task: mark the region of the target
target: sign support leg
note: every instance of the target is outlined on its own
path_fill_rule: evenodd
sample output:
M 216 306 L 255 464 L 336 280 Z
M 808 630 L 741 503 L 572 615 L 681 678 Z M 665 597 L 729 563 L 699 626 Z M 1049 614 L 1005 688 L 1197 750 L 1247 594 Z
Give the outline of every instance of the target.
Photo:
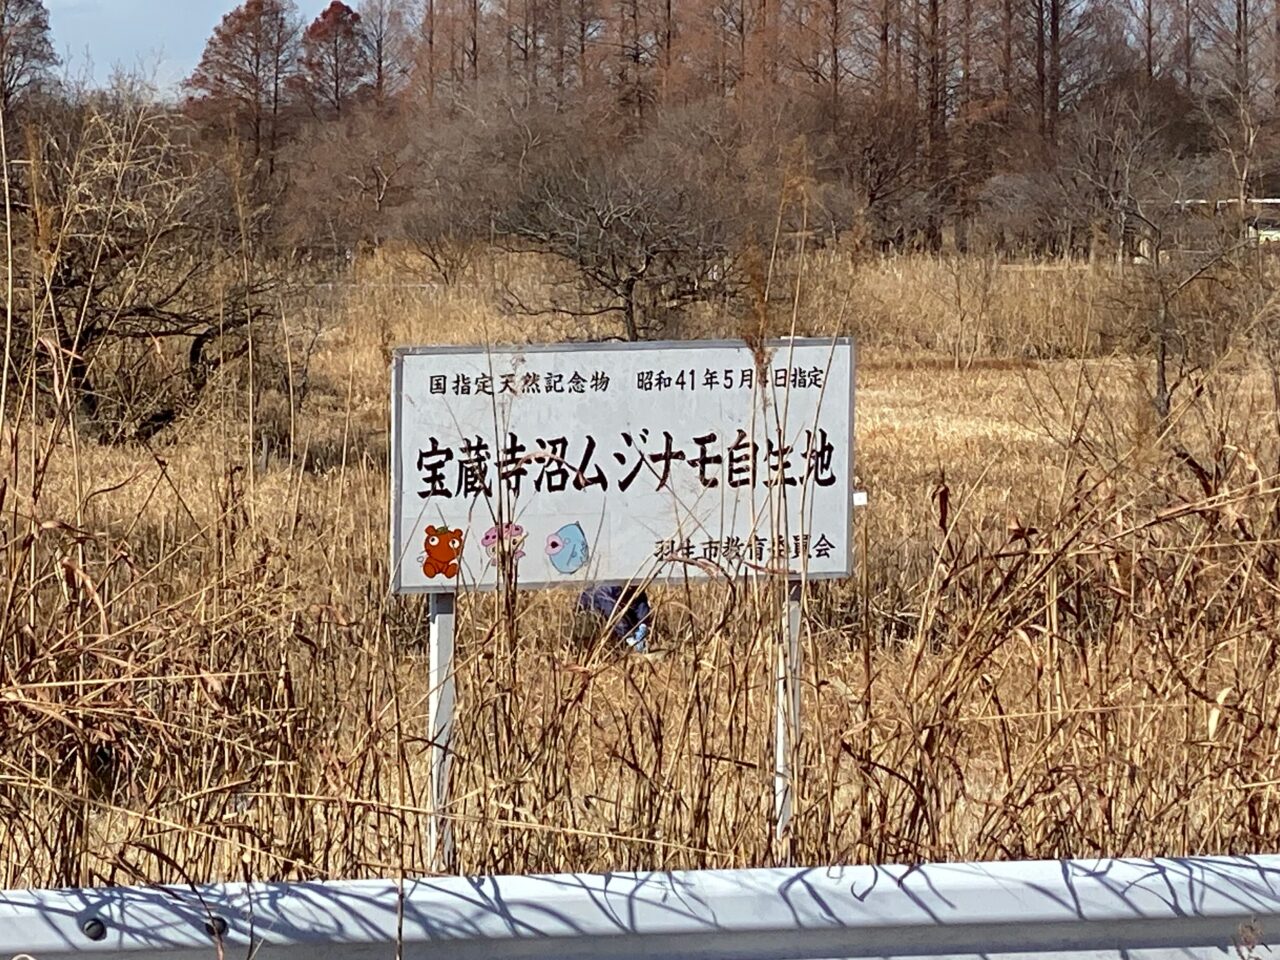
M 452 757 L 451 749 L 455 701 L 454 648 L 455 596 L 451 593 L 431 594 L 430 601 L 428 726 L 430 738 L 430 777 L 432 797 L 432 809 L 428 832 L 429 852 L 432 868 L 438 873 L 453 873 L 456 867 L 452 825 L 447 816 L 450 799 L 449 777 Z
M 801 599 L 801 584 L 797 580 L 788 583 L 788 593 L 783 622 L 785 633 L 784 641 L 779 647 L 776 682 L 774 805 L 777 848 L 781 856 L 788 837 L 794 802 L 794 763 L 800 727 L 801 690 L 800 686 L 801 652 L 800 643 Z

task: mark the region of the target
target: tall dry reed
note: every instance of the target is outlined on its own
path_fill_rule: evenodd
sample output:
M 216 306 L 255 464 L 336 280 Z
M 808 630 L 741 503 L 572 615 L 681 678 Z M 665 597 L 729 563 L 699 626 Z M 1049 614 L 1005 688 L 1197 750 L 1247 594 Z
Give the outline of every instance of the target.
M 455 836 L 465 871 L 534 871 L 1246 851 L 1269 848 L 1280 824 L 1272 759 L 1280 740 L 1280 709 L 1268 683 L 1280 652 L 1276 613 L 1280 401 L 1272 372 L 1255 353 L 1227 350 L 1163 422 L 1150 413 L 1150 364 L 1139 355 L 1101 356 L 1089 298 L 1054 271 L 988 276 L 989 265 L 909 260 L 864 264 L 809 259 L 802 325 L 860 334 L 859 471 L 872 503 L 860 520 L 858 574 L 851 583 L 810 587 L 804 598 L 804 715 L 793 839 L 781 847 L 770 838 L 773 660 L 782 604 L 774 585 L 715 583 L 656 591 L 658 654 L 629 657 L 583 638 L 566 595 L 522 595 L 508 624 L 490 596 L 460 604 Z M 4 420 L 0 505 L 6 600 L 0 628 L 0 886 L 356 876 L 428 872 L 425 604 L 387 595 L 387 355 L 399 343 L 548 340 L 567 335 L 562 321 L 502 318 L 482 276 L 454 288 L 404 285 L 388 272 L 280 305 L 275 352 L 304 359 L 268 385 L 229 372 L 183 424 L 147 445 L 105 446 L 80 440 L 69 402 L 32 404 L 34 382 L 16 382 Z M 680 334 L 733 329 L 734 316 L 708 311 Z

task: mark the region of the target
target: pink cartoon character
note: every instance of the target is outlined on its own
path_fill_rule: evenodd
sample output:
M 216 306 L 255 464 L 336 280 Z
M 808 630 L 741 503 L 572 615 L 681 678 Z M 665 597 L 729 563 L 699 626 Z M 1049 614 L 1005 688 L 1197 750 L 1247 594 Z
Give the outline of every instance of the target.
M 527 538 L 527 533 L 520 524 L 508 523 L 492 527 L 482 537 L 481 546 L 495 563 L 504 557 L 516 562 L 525 556 L 522 546 Z

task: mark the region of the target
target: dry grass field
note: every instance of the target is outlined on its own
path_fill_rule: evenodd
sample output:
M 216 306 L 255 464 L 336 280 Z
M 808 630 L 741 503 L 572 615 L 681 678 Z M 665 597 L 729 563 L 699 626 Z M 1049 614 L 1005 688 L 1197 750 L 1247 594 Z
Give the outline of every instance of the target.
M 813 587 L 804 598 L 805 712 L 794 836 L 782 848 L 770 841 L 773 670 L 782 595 L 778 584 L 671 587 L 656 592 L 658 652 L 640 657 L 574 641 L 571 596 L 525 595 L 509 617 L 487 596 L 460 604 L 456 836 L 464 870 L 514 872 L 1227 852 L 1270 850 L 1280 829 L 1280 701 L 1269 683 L 1280 654 L 1276 596 L 1280 558 L 1280 400 L 1258 331 L 1270 323 L 1270 299 L 1238 308 L 1242 321 L 1183 375 L 1166 422 L 1155 413 L 1153 362 L 1125 338 L 1146 308 L 1109 269 L 914 259 L 865 261 L 823 252 L 789 273 L 771 309 L 704 311 L 672 327 L 672 337 L 845 332 L 858 337 L 857 461 L 871 505 L 860 514 L 858 575 L 851 583 Z M 5 600 L 0 635 L 0 886 L 346 877 L 427 872 L 425 603 L 387 596 L 387 362 L 397 344 L 538 341 L 591 334 L 578 320 L 505 316 L 489 292 L 495 273 L 535 284 L 527 265 L 493 261 L 453 288 L 397 285 L 410 275 L 385 262 L 362 266 L 350 286 L 323 288 L 281 306 L 270 344 L 205 394 L 200 410 L 145 446 L 99 446 L 38 410 L 5 423 L 0 501 Z

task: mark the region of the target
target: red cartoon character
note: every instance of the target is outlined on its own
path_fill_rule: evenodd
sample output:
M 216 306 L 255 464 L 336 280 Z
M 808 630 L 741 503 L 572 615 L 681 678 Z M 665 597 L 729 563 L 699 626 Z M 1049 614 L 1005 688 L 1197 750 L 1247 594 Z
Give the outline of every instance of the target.
M 450 530 L 446 527 L 427 526 L 425 532 L 425 557 L 423 561 L 423 573 L 428 578 L 435 578 L 441 576 L 452 579 L 457 576 L 459 569 L 458 559 L 462 551 L 464 535 L 461 529 Z

